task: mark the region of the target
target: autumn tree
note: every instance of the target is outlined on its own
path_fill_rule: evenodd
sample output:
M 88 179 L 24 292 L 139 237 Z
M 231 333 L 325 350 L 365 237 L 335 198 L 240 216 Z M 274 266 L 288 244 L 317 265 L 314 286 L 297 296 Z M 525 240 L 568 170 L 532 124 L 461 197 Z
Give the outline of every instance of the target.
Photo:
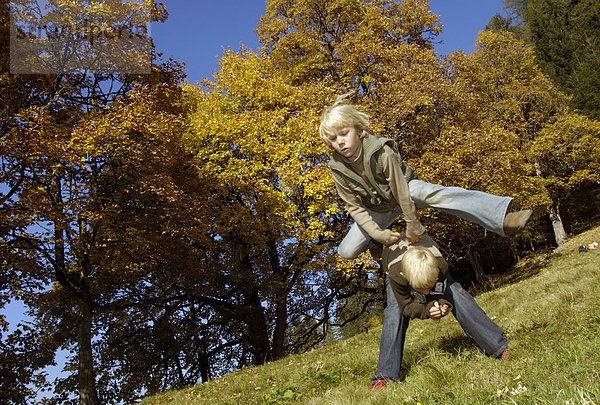
M 168 76 L 153 75 L 148 77 L 121 74 L 115 65 L 102 67 L 86 64 L 98 58 L 98 50 L 86 48 L 91 42 L 80 41 L 63 54 L 65 47 L 44 48 L 45 59 L 39 59 L 40 53 L 17 54 L 20 65 L 9 67 L 24 75 L 14 75 L 7 69 L 2 72 L 2 153 L 3 161 L 2 182 L 6 188 L 2 198 L 3 242 L 3 264 L 10 272 L 23 275 L 1 286 L 4 297 L 20 297 L 31 309 L 31 314 L 37 316 L 36 326 L 43 331 L 44 362 L 36 364 L 38 368 L 52 360 L 54 349 L 77 341 L 80 402 L 85 403 L 98 403 L 92 352 L 92 334 L 100 329 L 92 322 L 99 305 L 95 281 L 99 265 L 95 251 L 99 246 L 97 220 L 104 204 L 99 199 L 102 169 L 107 167 L 107 161 L 100 162 L 75 140 L 75 130 L 82 122 L 110 111 L 112 105 L 130 91 L 134 83 L 154 80 L 155 84 Z M 139 3 L 84 4 L 49 2 L 45 15 L 33 2 L 13 2 L 11 11 L 18 21 L 37 27 L 49 27 L 51 22 L 69 25 L 72 34 L 99 15 L 112 17 L 107 23 L 160 20 L 167 16 L 157 5 L 148 3 L 141 9 Z M 24 38 L 52 45 L 51 37 L 35 38 L 35 32 L 29 32 Z M 137 58 L 152 57 L 144 46 L 134 52 L 128 52 Z M 20 68 L 29 69 L 35 66 L 45 68 L 40 76 L 37 71 L 20 72 Z M 117 159 L 105 150 L 105 154 L 114 165 Z M 27 48 L 12 47 L 10 51 L 22 51 Z M 59 325 L 58 330 L 51 331 L 46 328 Z M 96 43 L 107 45 L 101 38 Z M 22 266 L 27 261 L 31 262 L 29 267 Z M 72 35 L 61 39 L 76 39 Z M 3 54 L 4 64 L 9 59 Z M 64 21 L 66 14 L 72 19 Z M 69 54 L 73 59 L 64 59 Z
M 211 248 L 206 243 L 204 223 L 203 204 L 207 198 L 202 180 L 187 163 L 187 156 L 180 146 L 180 139 L 185 127 L 181 119 L 180 99 L 181 89 L 163 78 L 163 82 L 144 86 L 131 93 L 126 101 L 109 113 L 81 123 L 77 128 L 74 146 L 98 163 L 98 189 L 95 197 L 96 209 L 89 212 L 90 224 L 93 230 L 92 257 L 97 270 L 93 273 L 94 287 L 94 301 L 99 327 L 95 348 L 99 362 L 99 384 L 102 397 L 109 402 L 130 402 L 140 397 L 143 393 L 188 385 L 198 379 L 182 376 L 183 370 L 193 367 L 192 361 L 181 364 L 182 343 L 174 344 L 180 337 L 206 339 L 198 330 L 206 319 L 197 303 L 197 312 L 187 296 L 206 294 L 207 287 L 203 275 L 208 269 L 199 252 Z M 204 353 L 195 347 L 189 355 Z M 213 349 L 205 339 L 206 350 Z
M 30 231 L 25 237 L 20 229 L 13 229 L 7 236 L 8 246 L 27 255 L 35 265 L 26 272 L 35 283 L 23 289 L 22 295 L 36 319 L 36 329 L 42 332 L 46 340 L 75 353 L 81 352 L 82 336 L 71 333 L 81 323 L 79 309 L 84 299 L 89 311 L 85 330 L 90 336 L 88 352 L 92 354 L 100 399 L 111 403 L 132 402 L 146 392 L 187 385 L 198 378 L 177 379 L 181 346 L 172 344 L 176 334 L 168 322 L 171 317 L 180 317 L 191 308 L 185 293 L 202 294 L 204 265 L 191 246 L 204 246 L 202 204 L 206 198 L 201 180 L 189 166 L 179 140 L 184 129 L 179 106 L 181 91 L 176 84 L 180 77 L 178 65 L 173 65 L 173 72 L 163 71 L 137 86 L 123 99 L 111 105 L 110 111 L 88 115 L 77 122 L 60 144 L 64 147 L 52 158 L 60 160 L 64 185 L 53 190 L 62 197 L 60 205 L 55 205 L 46 189 L 44 166 L 40 165 L 33 180 L 24 183 L 27 193 L 35 192 L 39 227 L 45 226 L 44 217 L 60 214 L 65 218 L 64 240 L 66 280 L 54 285 L 54 239 L 46 239 L 42 231 Z M 193 316 L 184 321 L 197 325 L 177 331 L 203 341 L 207 351 L 214 349 L 198 330 L 206 318 L 193 311 Z M 69 395 L 78 385 L 75 373 L 57 384 L 55 402 L 65 403 L 71 400 Z M 32 205 L 33 198 L 21 193 L 17 202 L 23 210 Z M 13 272 L 24 270 L 14 259 L 10 263 Z M 21 210 L 11 213 L 14 218 L 29 218 Z M 203 354 L 194 347 L 191 353 Z M 31 274 L 37 267 L 39 274 Z
M 193 108 L 191 117 L 192 129 L 187 140 L 188 149 L 195 154 L 194 161 L 201 173 L 210 180 L 207 184 L 213 196 L 209 204 L 212 243 L 215 248 L 212 258 L 215 285 L 220 286 L 215 293 L 213 306 L 219 313 L 228 313 L 233 322 L 244 325 L 238 338 L 247 352 L 240 365 L 261 363 L 316 344 L 326 336 L 331 327 L 335 295 L 348 281 L 344 276 L 331 271 L 335 266 L 332 250 L 333 229 L 338 228 L 333 213 L 340 213 L 340 206 L 332 203 L 332 181 L 323 164 L 323 144 L 314 134 L 316 116 L 324 91 L 309 85 L 297 87 L 288 84 L 286 74 L 274 68 L 271 60 L 244 49 L 240 53 L 226 52 L 214 81 L 204 83 L 207 89 L 191 88 L 189 92 Z M 287 327 L 294 324 L 293 332 Z
M 353 2 L 331 0 L 302 2 L 290 1 L 271 1 L 257 31 L 262 45 L 261 54 L 269 57 L 275 66 L 291 85 L 298 86 L 316 83 L 329 89 L 319 105 L 314 106 L 316 114 L 320 114 L 324 106 L 332 103 L 337 95 L 351 91 L 355 93 L 354 102 L 363 106 L 373 117 L 374 131 L 397 139 L 402 149 L 411 149 L 414 134 L 402 120 L 405 116 L 419 115 L 428 86 L 419 87 L 427 82 L 426 76 L 418 76 L 417 71 L 425 65 L 432 69 L 436 66 L 432 41 L 441 29 L 437 17 L 430 12 L 427 2 L 406 1 L 398 2 L 387 1 Z M 391 79 L 403 80 L 404 87 L 402 95 L 392 100 L 388 97 Z M 317 137 L 315 120 L 312 136 Z M 391 71 L 402 74 L 397 78 Z M 347 216 L 343 221 L 348 224 Z
M 81 402 L 132 402 L 144 393 L 188 385 L 248 364 L 254 364 L 317 344 L 330 329 L 335 295 L 348 279 L 323 272 L 320 279 L 305 270 L 330 266 L 323 254 L 326 236 L 320 233 L 328 212 L 335 211 L 320 188 L 322 178 L 330 179 L 322 169 L 304 172 L 315 158 L 315 139 L 308 141 L 309 149 L 290 146 L 270 164 L 256 139 L 247 152 L 252 159 L 240 159 L 219 178 L 213 171 L 221 149 L 231 144 L 221 141 L 220 148 L 199 149 L 188 141 L 188 152 L 180 147 L 180 135 L 186 132 L 177 87 L 180 76 L 178 66 L 165 64 L 148 76 L 78 75 L 72 73 L 47 77 L 57 90 L 39 103 L 31 102 L 6 113 L 7 129 L 3 140 L 4 180 L 9 187 L 4 200 L 7 270 L 13 274 L 20 270 L 25 257 L 33 263 L 19 283 L 7 284 L 7 296 L 18 290 L 34 316 L 50 359 L 58 346 L 80 354 L 68 367 L 79 370 L 80 382 L 74 373 L 57 384 L 54 402 L 72 402 L 69 394 L 79 385 Z M 289 93 L 278 111 L 278 97 L 263 90 L 254 111 L 240 122 L 255 123 L 269 116 L 270 130 L 286 140 L 305 118 Z M 274 207 L 287 205 L 277 199 L 287 192 L 302 206 L 275 217 L 271 226 L 264 217 Z M 242 86 L 221 97 L 236 112 L 253 107 L 228 96 L 251 96 Z M 223 123 L 237 129 L 237 117 L 219 104 L 210 104 Z M 263 82 L 253 75 L 266 72 L 241 63 L 238 69 L 251 68 L 244 80 Z M 235 170 L 250 168 L 255 157 L 263 169 L 240 176 Z M 249 230 L 241 240 L 232 225 Z M 287 321 L 297 324 L 293 335 L 286 333 Z M 223 86 L 236 83 L 234 75 L 225 77 Z M 115 92 L 105 93 L 109 82 L 118 87 Z M 265 194 L 263 183 L 276 188 Z M 273 274 L 259 273 L 271 265 Z M 195 157 L 195 165 L 188 162 L 188 153 Z M 215 216 L 204 217 L 208 207 Z M 288 248 L 295 240 L 300 249 Z M 287 160 L 291 155 L 307 158 Z M 295 184 L 299 172 L 303 181 Z M 295 225 L 283 225 L 284 218 Z M 273 153 L 281 144 L 272 144 Z M 201 118 L 191 120 L 205 125 Z M 218 100 L 216 91 L 210 101 Z M 266 242 L 256 236 L 268 236 Z
M 566 114 L 557 117 L 542 128 L 526 150 L 530 160 L 536 162 L 535 166 L 537 175 L 541 178 L 557 214 L 564 212 L 568 213 L 572 223 L 569 228 L 573 229 L 576 221 L 588 222 L 590 217 L 594 217 L 594 212 L 597 206 L 597 194 L 600 187 L 599 167 L 600 159 L 600 123 L 585 116 L 574 114 Z M 577 212 L 584 217 L 578 219 Z M 562 242 L 557 236 L 557 243 Z
M 395 64 L 409 63 L 420 49 L 432 49 L 432 40 L 441 30 L 438 18 L 429 11 L 428 2 L 406 0 L 401 2 L 380 0 L 367 2 L 330 0 L 301 2 L 286 0 L 275 0 L 268 3 L 266 13 L 261 19 L 257 32 L 262 45 L 261 52 L 271 57 L 277 68 L 286 73 L 292 84 L 318 82 L 342 92 L 354 90 L 366 96 L 372 95 L 379 84 L 385 80 L 384 74 L 389 67 Z
M 550 219 L 553 226 L 556 243 L 561 244 L 565 238 L 565 229 L 560 213 L 561 195 L 568 198 L 568 191 L 577 181 L 568 186 L 564 179 L 578 173 L 579 181 L 594 181 L 594 176 L 585 170 L 593 170 L 594 159 L 586 155 L 594 152 L 586 145 L 595 137 L 593 121 L 582 121 L 568 107 L 568 98 L 553 85 L 548 77 L 543 74 L 536 63 L 533 48 L 506 32 L 483 32 L 478 39 L 478 48 L 472 55 L 454 54 L 452 58 L 455 82 L 465 91 L 470 91 L 474 96 L 475 106 L 482 121 L 508 131 L 497 143 L 504 146 L 498 152 L 518 153 L 522 163 L 509 166 L 502 184 L 514 184 L 516 195 L 521 195 L 523 205 L 534 207 L 547 206 Z M 559 155 L 566 160 L 561 162 L 555 157 L 550 164 L 540 147 L 543 143 L 549 147 L 557 142 L 562 144 L 567 140 L 557 128 L 572 128 L 566 122 L 580 122 L 565 146 L 568 150 L 579 150 L 587 153 L 580 156 L 581 167 L 569 162 L 566 154 Z M 558 180 L 550 166 L 569 166 L 569 171 L 561 173 L 559 183 L 565 187 L 552 191 L 548 186 Z M 583 122 L 587 123 L 589 139 L 582 131 Z M 503 159 L 504 165 L 510 161 Z M 514 168 L 522 168 L 515 173 Z M 580 135 L 584 143 L 580 144 Z M 510 138 L 512 143 L 506 143 Z

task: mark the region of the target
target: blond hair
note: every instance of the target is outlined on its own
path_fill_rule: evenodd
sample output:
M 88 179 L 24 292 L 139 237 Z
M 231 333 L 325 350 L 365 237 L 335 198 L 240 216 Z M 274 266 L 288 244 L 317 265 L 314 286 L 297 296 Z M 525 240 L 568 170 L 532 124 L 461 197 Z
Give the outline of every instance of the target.
M 404 277 L 413 289 L 417 290 L 433 288 L 439 276 L 439 266 L 437 258 L 432 251 L 422 246 L 414 246 L 408 248 L 401 261 L 401 270 Z
M 327 146 L 331 147 L 331 143 L 330 138 L 334 137 L 337 130 L 344 127 L 351 126 L 357 129 L 358 134 L 361 139 L 367 136 L 370 123 L 368 115 L 357 110 L 356 107 L 348 103 L 348 99 L 351 97 L 352 93 L 348 93 L 338 97 L 332 106 L 325 107 L 321 120 L 319 131 L 320 136 Z

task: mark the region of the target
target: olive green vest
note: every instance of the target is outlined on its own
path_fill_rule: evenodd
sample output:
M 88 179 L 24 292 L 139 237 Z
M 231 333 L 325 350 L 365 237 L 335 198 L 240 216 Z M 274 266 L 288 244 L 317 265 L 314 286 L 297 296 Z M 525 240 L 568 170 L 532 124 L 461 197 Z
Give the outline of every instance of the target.
M 363 204 L 368 208 L 377 210 L 377 206 L 386 205 L 394 200 L 389 184 L 383 172 L 383 164 L 382 159 L 383 147 L 386 143 L 393 149 L 403 172 L 407 182 L 408 182 L 418 177 L 414 170 L 403 162 L 400 155 L 396 150 L 393 140 L 370 134 L 362 140 L 362 149 L 363 165 L 366 177 L 372 187 L 367 186 L 364 179 L 347 164 L 342 156 L 335 152 L 333 153 L 328 165 L 332 172 L 334 179 L 341 184 L 347 186 L 355 195 L 359 196 Z

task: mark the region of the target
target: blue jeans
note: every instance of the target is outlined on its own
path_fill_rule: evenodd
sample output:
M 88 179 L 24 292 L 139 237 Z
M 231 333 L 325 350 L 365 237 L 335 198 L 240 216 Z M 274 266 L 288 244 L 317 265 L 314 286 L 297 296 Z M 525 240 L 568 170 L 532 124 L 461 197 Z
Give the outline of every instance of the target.
M 512 202 L 512 198 L 499 196 L 483 192 L 454 187 L 447 187 L 433 184 L 418 180 L 413 180 L 408 183 L 411 196 L 417 208 L 434 208 L 479 225 L 490 231 L 504 236 L 503 225 L 504 218 Z M 354 223 L 338 248 L 338 252 L 343 259 L 354 259 L 361 253 L 374 246 L 369 235 L 358 225 Z M 386 229 L 395 221 L 402 211 L 399 206 L 391 212 L 379 213 L 368 210 L 374 220 L 382 229 Z
M 508 341 L 503 335 L 503 330 L 488 317 L 475 301 L 472 296 L 448 275 L 444 297 L 453 304 L 452 313 L 464 331 L 484 352 L 487 356 L 498 357 L 508 345 Z M 404 317 L 401 313 L 387 277 L 386 275 L 387 306 L 385 310 L 379 349 L 379 356 L 377 368 L 371 380 L 372 383 L 382 378 L 390 380 L 398 380 L 400 376 L 404 342 L 409 322 L 409 318 Z

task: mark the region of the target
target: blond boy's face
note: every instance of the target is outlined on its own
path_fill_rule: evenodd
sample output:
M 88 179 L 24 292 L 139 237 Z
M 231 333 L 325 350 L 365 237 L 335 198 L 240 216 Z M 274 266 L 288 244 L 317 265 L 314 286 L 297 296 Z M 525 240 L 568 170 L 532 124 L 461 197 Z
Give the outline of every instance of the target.
M 361 141 L 358 132 L 354 126 L 348 126 L 347 127 L 343 127 L 336 130 L 334 136 L 330 137 L 329 140 L 332 147 L 335 151 L 346 158 L 352 159 L 356 158 L 360 150 Z

